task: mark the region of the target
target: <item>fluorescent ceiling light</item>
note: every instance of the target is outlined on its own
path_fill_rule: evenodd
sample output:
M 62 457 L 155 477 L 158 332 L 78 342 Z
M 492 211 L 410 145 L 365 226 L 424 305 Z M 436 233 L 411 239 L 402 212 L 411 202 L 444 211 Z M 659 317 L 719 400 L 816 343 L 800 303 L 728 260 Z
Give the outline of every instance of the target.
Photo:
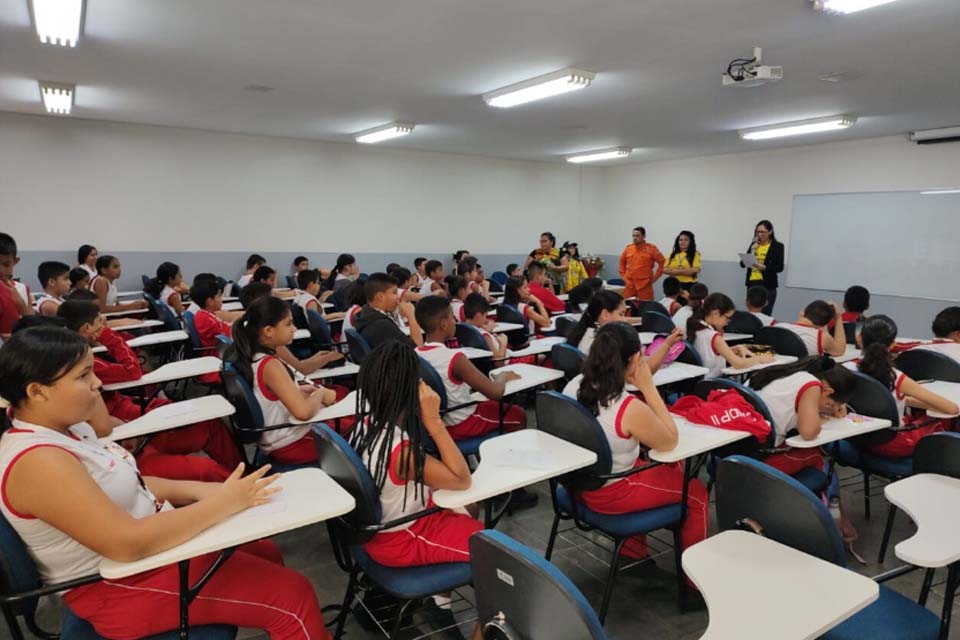
M 856 117 L 847 115 L 841 115 L 828 117 L 783 123 L 741 130 L 738 133 L 743 140 L 761 140 L 838 130 L 851 127 L 856 121 Z
M 363 131 L 355 134 L 355 140 L 359 143 L 371 144 L 407 135 L 414 130 L 415 125 L 395 122 L 390 124 Z
M 77 44 L 81 28 L 84 4 L 84 0 L 31 0 L 36 31 L 41 41 L 48 44 L 73 47 Z
M 956 194 L 960 194 L 960 188 L 954 188 L 952 189 L 943 189 L 935 190 L 921 191 L 921 195 L 933 195 Z
M 960 138 L 960 127 L 949 127 L 943 128 L 914 131 L 910 132 L 909 137 L 911 141 L 919 143 L 934 141 L 953 141 Z
M 621 159 L 630 156 L 633 149 L 622 147 L 586 152 L 566 157 L 566 161 L 572 163 L 582 163 L 597 162 L 606 160 Z
M 541 76 L 515 84 L 487 93 L 482 96 L 487 104 L 494 107 L 507 108 L 546 98 L 582 89 L 590 85 L 595 76 L 592 72 L 569 68 Z
M 896 0 L 813 0 L 815 9 L 826 12 L 848 14 L 857 12 L 893 2 Z
M 70 115 L 74 101 L 75 85 L 71 85 L 59 83 L 41 82 L 39 83 L 41 94 L 42 102 L 47 113 L 62 115 Z

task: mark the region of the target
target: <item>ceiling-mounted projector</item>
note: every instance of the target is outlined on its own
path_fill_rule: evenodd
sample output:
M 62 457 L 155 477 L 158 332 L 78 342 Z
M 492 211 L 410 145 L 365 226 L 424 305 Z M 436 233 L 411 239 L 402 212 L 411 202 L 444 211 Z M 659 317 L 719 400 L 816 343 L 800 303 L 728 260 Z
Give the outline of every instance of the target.
M 736 58 L 729 63 L 726 72 L 722 77 L 722 86 L 749 87 L 754 87 L 783 80 L 783 66 L 775 66 L 761 65 L 762 51 L 761 47 L 753 47 L 753 58 L 749 59 L 743 58 Z

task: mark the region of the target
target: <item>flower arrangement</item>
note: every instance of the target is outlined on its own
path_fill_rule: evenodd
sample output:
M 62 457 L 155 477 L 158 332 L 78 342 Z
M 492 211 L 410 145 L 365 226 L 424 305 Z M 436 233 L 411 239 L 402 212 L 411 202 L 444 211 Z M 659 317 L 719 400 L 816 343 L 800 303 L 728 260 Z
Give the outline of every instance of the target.
M 603 270 L 605 263 L 604 259 L 601 256 L 588 254 L 580 259 L 589 277 L 596 277 Z

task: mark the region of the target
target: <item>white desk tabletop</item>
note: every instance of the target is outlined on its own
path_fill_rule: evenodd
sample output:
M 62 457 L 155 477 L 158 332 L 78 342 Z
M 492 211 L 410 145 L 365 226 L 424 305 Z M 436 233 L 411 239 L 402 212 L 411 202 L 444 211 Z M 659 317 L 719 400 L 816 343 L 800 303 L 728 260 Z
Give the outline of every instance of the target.
M 494 327 L 492 333 L 502 333 L 510 331 L 526 329 L 524 325 L 515 323 L 497 322 Z
M 662 367 L 654 374 L 653 379 L 656 386 L 661 386 L 695 378 L 704 376 L 710 372 L 707 368 L 686 363 L 674 362 L 670 364 Z
M 483 349 L 468 347 L 458 347 L 460 348 L 451 349 L 456 352 L 461 353 L 471 360 L 486 358 L 491 358 L 493 355 L 491 351 Z
M 922 385 L 931 391 L 956 403 L 960 404 L 960 383 L 940 381 L 927 382 Z M 943 414 L 931 409 L 926 412 L 928 416 L 939 419 L 957 417 L 954 415 Z
M 341 361 L 339 366 L 335 367 L 319 369 L 304 377 L 311 380 L 319 380 L 341 376 L 354 375 L 358 373 L 360 369 L 359 365 L 351 362 Z
M 760 370 L 772 366 L 793 363 L 798 359 L 794 356 L 782 355 L 774 355 L 774 361 L 769 363 L 759 363 L 747 368 L 739 369 L 731 366 L 725 367 L 722 371 L 722 375 L 740 375 Z
M 179 330 L 177 331 L 171 331 L 152 333 L 136 337 L 125 342 L 132 348 L 158 345 L 185 341 L 189 339 L 189 335 L 185 331 Z M 101 353 L 107 351 L 106 347 L 100 345 L 92 349 L 92 353 Z
M 891 421 L 858 415 L 844 418 L 835 418 L 830 420 L 822 426 L 819 436 L 811 440 L 805 440 L 799 435 L 788 438 L 785 442 L 788 446 L 796 448 L 813 448 L 832 443 L 839 440 L 891 427 Z
M 169 363 L 153 371 L 147 373 L 137 380 L 109 384 L 102 387 L 103 391 L 113 391 L 162 383 L 174 380 L 194 377 L 210 373 L 219 372 L 222 360 L 214 356 L 206 356 L 198 358 Z
M 308 329 L 297 329 L 294 335 L 294 340 L 298 340 L 309 339 L 311 335 Z
M 539 386 L 546 383 L 563 378 L 563 372 L 559 370 L 527 364 L 514 364 L 491 370 L 491 375 L 508 371 L 516 372 L 521 378 L 506 383 L 504 397 Z M 482 401 L 488 398 L 479 392 L 474 392 L 471 396 L 471 400 Z
M 142 297 L 143 291 L 130 290 L 128 291 L 119 291 L 117 295 L 121 298 L 128 297 Z
M 716 428 L 711 426 L 693 423 L 680 416 L 672 415 L 678 430 L 679 440 L 677 446 L 669 451 L 663 451 L 651 450 L 647 456 L 652 460 L 663 463 L 672 463 L 690 458 L 752 436 L 748 432 Z
M 293 418 L 289 421 L 294 424 L 309 424 L 353 416 L 356 414 L 357 391 L 350 391 L 344 398 L 332 405 L 323 408 L 308 420 L 301 421 Z
M 155 409 L 134 420 L 114 428 L 113 432 L 106 439 L 116 441 L 173 429 L 205 420 L 226 417 L 235 413 L 235 407 L 220 395 L 210 395 L 202 397 L 169 404 Z
M 579 469 L 595 463 L 597 458 L 595 453 L 546 433 L 533 429 L 525 429 L 486 440 L 480 446 L 481 463 L 473 473 L 471 488 L 462 491 L 438 490 L 433 493 L 434 503 L 443 508 L 461 507 Z
M 653 343 L 656 338 L 660 334 L 652 332 L 644 332 L 640 331 L 638 334 L 642 345 L 647 346 Z
M 163 325 L 164 323 L 159 320 L 148 319 L 135 323 L 113 328 L 114 331 L 128 331 L 149 328 Z
M 559 300 L 563 301 L 567 301 L 569 298 L 569 294 L 560 294 L 556 296 Z
M 100 564 L 100 575 L 108 579 L 117 579 L 140 573 L 212 552 L 232 547 L 333 518 L 349 512 L 355 507 L 354 498 L 322 471 L 315 468 L 303 468 L 283 474 L 274 485 L 283 488 L 270 503 L 241 512 L 213 526 L 187 542 L 171 549 L 134 562 L 121 563 L 103 559 Z
M 933 474 L 919 474 L 888 484 L 883 491 L 888 501 L 905 511 L 918 527 L 917 532 L 911 537 L 897 544 L 894 550 L 898 558 L 913 565 L 930 568 L 939 568 L 960 561 L 960 538 L 957 533 L 960 522 L 960 512 L 956 507 L 960 502 L 960 479 Z
M 551 315 L 549 326 L 542 329 L 545 332 L 556 331 L 556 323 L 558 318 L 567 318 L 578 323 L 582 315 L 583 314 L 560 312 L 555 315 Z
M 242 305 L 238 300 L 228 302 L 224 301 L 222 305 L 222 311 L 239 311 L 244 309 Z
M 222 298 L 222 302 L 226 303 L 228 302 L 232 302 L 239 301 L 239 298 L 235 296 L 223 296 Z
M 877 600 L 880 591 L 877 583 L 866 577 L 756 534 L 740 531 L 724 531 L 691 547 L 682 554 L 682 567 L 702 593 L 709 610 L 709 624 L 701 640 L 767 640 L 773 636 L 781 640 L 805 640 L 818 637 Z
M 621 292 L 625 290 L 625 286 L 621 285 L 612 285 L 604 281 L 604 289 L 611 290 L 617 292 Z
M 857 346 L 848 344 L 844 354 L 833 359 L 838 363 L 844 363 L 859 359 L 861 356 L 861 350 L 856 347 Z
M 566 342 L 566 338 L 559 336 L 552 336 L 539 339 L 531 340 L 526 348 L 519 350 L 508 350 L 509 357 L 522 357 L 532 355 L 537 355 L 549 353 L 554 345 Z
M 106 312 L 102 314 L 104 317 L 109 318 L 124 316 L 129 315 L 134 315 L 145 314 L 150 310 L 146 308 L 140 309 L 133 309 L 110 312 Z
M 723 333 L 724 340 L 728 343 L 754 339 L 753 338 L 753 335 L 749 334 L 739 333 Z

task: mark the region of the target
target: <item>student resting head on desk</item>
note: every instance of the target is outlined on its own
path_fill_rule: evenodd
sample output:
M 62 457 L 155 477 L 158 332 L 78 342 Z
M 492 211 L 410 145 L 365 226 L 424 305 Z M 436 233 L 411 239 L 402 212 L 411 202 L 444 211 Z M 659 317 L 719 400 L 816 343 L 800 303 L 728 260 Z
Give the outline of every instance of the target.
M 709 295 L 687 321 L 686 334 L 701 357 L 704 366 L 710 370 L 704 379 L 718 378 L 728 364 L 738 369 L 746 369 L 759 363 L 770 363 L 774 358 L 770 353 L 756 356 L 744 345 L 729 347 L 723 336 L 723 332 L 735 313 L 735 305 L 729 297 L 721 293 L 714 293 Z
M 641 446 L 659 450 L 672 450 L 678 443 L 677 428 L 653 381 L 653 373 L 642 353 L 642 346 L 636 329 L 627 323 L 611 322 L 599 329 L 583 368 L 583 374 L 570 382 L 564 390 L 564 394 L 575 398 L 596 416 L 609 442 L 613 458 L 612 472 L 617 473 L 648 462 Z M 660 465 L 627 477 L 608 481 L 602 488 L 581 493 L 579 497 L 586 506 L 599 513 L 620 514 L 677 504 L 681 498 L 685 474 L 680 465 Z M 688 512 L 680 533 L 681 545 L 684 550 L 706 538 L 708 498 L 705 486 L 695 478 L 690 482 L 687 500 Z M 624 545 L 620 554 L 634 559 L 647 556 L 646 536 L 636 536 Z M 633 384 L 643 395 L 644 401 L 627 391 L 626 384 Z
M 939 352 L 960 363 L 960 306 L 951 306 L 940 311 L 935 317 L 932 323 L 932 332 L 935 337 L 934 343 L 921 345 L 916 348 Z
M 145 292 L 151 295 L 157 300 L 166 304 L 172 309 L 177 317 L 182 316 L 184 309 L 181 297 L 185 286 L 180 267 L 173 262 L 163 262 L 158 266 L 155 277 L 150 280 L 144 288 Z
M 109 435 L 112 425 L 101 420 L 100 384 L 87 341 L 75 333 L 52 327 L 36 327 L 16 334 L 0 351 L 0 394 L 11 404 L 11 423 L 0 438 L 0 472 L 4 478 L 0 511 L 26 545 L 45 585 L 96 575 L 102 558 L 123 562 L 139 560 L 187 542 L 206 529 L 245 509 L 268 502 L 274 490 L 269 486 L 280 476 L 266 477 L 268 465 L 244 477 L 240 464 L 224 483 L 187 482 L 142 476 L 135 460 L 122 447 L 98 438 Z M 241 546 L 211 578 L 189 609 L 192 625 L 224 624 L 263 629 L 274 639 L 299 640 L 305 637 L 329 639 L 313 588 L 304 576 L 283 566 L 279 549 L 267 540 Z M 119 638 L 145 637 L 176 629 L 179 622 L 178 567 L 171 565 L 117 580 L 103 580 L 68 590 L 62 599 L 77 616 L 91 623 L 100 636 Z M 194 557 L 190 569 L 192 584 L 214 563 L 217 553 Z
M 841 320 L 842 312 L 838 306 L 821 300 L 816 300 L 807 305 L 800 314 L 796 323 L 778 323 L 778 327 L 786 329 L 797 335 L 805 345 L 808 355 L 813 356 L 829 355 L 834 356 L 840 356 L 845 353 L 847 344 L 845 331 Z M 835 323 L 831 334 L 826 328 L 832 319 Z
M 860 333 L 863 347 L 862 356 L 856 365 L 859 371 L 879 381 L 891 392 L 897 405 L 902 426 L 918 424 L 915 428 L 898 430 L 893 438 L 887 442 L 869 447 L 870 453 L 888 457 L 910 457 L 919 439 L 929 434 L 950 429 L 950 420 L 936 420 L 926 417 L 925 410 L 930 409 L 944 414 L 953 415 L 960 413 L 956 403 L 935 393 L 894 368 L 891 350 L 896 341 L 897 327 L 892 319 L 884 315 L 874 315 L 865 320 Z M 910 408 L 921 409 L 925 412 L 914 414 Z
M 823 424 L 834 418 L 847 416 L 847 403 L 854 392 L 856 380 L 852 373 L 828 357 L 810 356 L 789 364 L 773 366 L 759 370 L 752 375 L 749 384 L 763 400 L 769 410 L 774 422 L 775 446 L 779 448 L 791 432 L 796 431 L 805 440 L 815 439 L 820 433 Z M 823 469 L 823 456 L 819 447 L 800 450 L 789 448 L 785 451 L 769 455 L 762 461 L 791 476 L 808 467 Z

